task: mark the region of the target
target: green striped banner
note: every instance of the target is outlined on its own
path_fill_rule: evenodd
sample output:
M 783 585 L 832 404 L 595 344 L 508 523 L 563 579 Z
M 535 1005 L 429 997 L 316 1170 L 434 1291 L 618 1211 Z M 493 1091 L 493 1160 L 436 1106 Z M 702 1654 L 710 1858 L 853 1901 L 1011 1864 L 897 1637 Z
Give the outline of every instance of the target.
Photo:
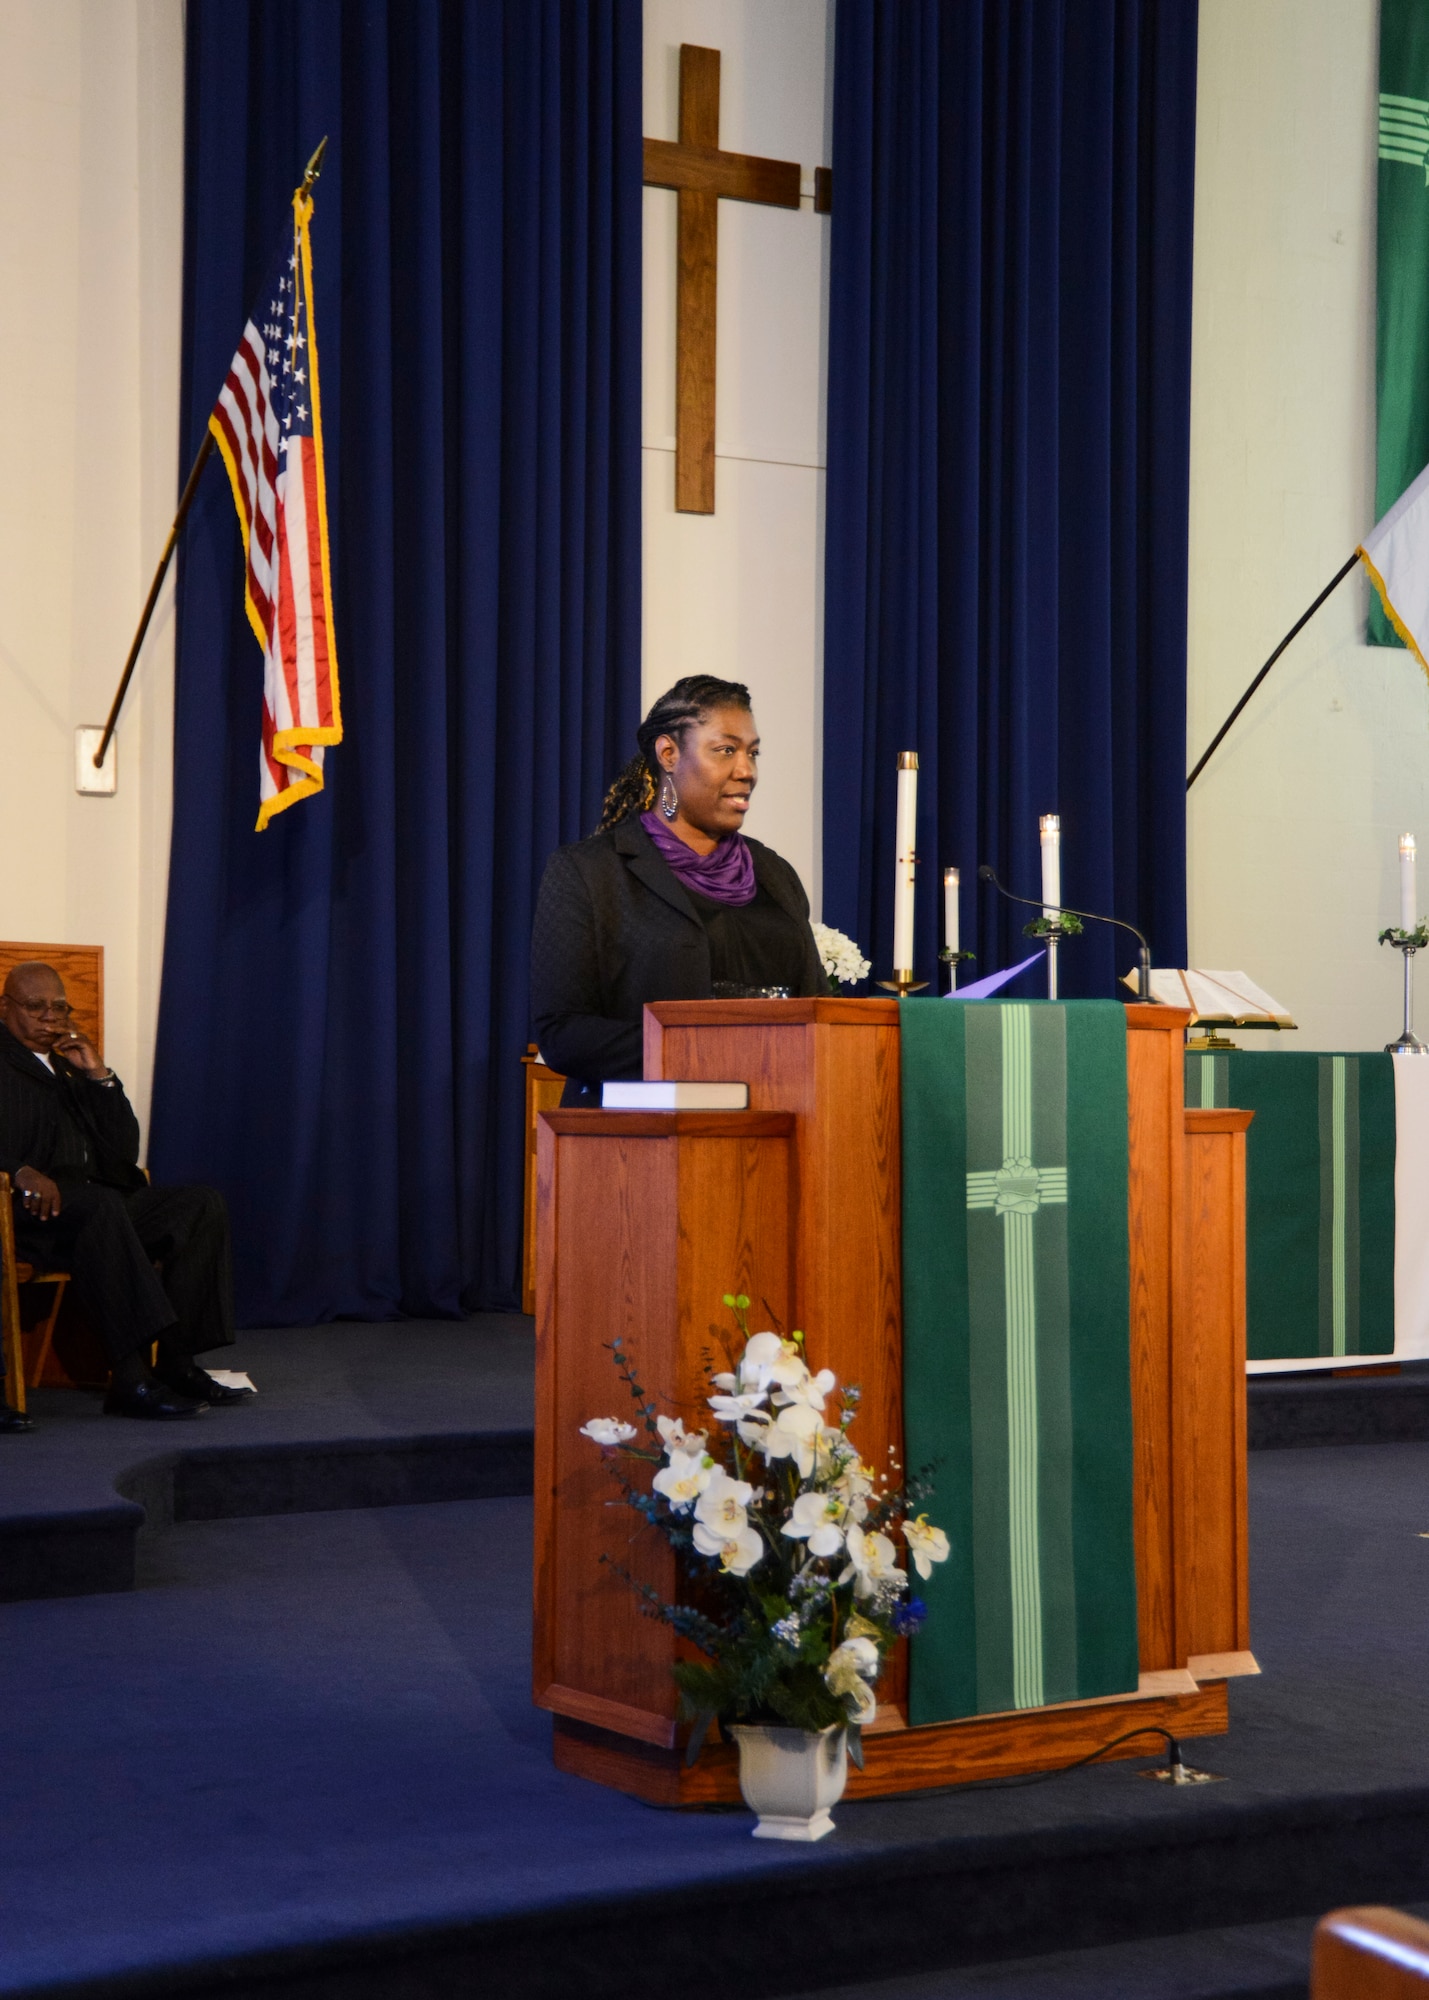
M 1191 1106 L 1234 1106 L 1256 1112 L 1247 1138 L 1247 1345 L 1249 1358 L 1259 1360 L 1392 1353 L 1394 1345 L 1395 1121 L 1393 1058 L 1383 1054 L 1237 1053 L 1186 1055 L 1186 1103 Z
M 1422 0 L 1381 0 L 1377 193 L 1376 483 L 1374 517 L 1380 520 L 1429 461 L 1429 9 Z M 1399 646 L 1403 643 L 1387 617 L 1376 591 L 1369 593 L 1368 641 L 1372 645 Z
M 910 1721 L 918 1724 L 1136 1690 L 1138 1678 L 1129 1362 L 1126 1056 L 1124 1010 L 1115 1002 L 954 1003 L 921 999 L 902 1003 L 904 1366 L 908 1465 L 932 1470 L 936 1496 L 929 1513 L 949 1534 L 954 1554 L 924 1586 L 930 1621 L 911 1647 Z

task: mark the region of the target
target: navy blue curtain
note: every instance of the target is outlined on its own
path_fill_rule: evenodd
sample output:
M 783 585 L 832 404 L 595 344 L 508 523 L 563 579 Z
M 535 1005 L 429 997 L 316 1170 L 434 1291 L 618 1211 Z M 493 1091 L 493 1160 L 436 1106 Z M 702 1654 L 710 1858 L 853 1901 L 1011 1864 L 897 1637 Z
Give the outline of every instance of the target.
M 261 658 L 243 613 L 240 532 L 216 457 L 185 534 L 179 574 L 174 830 L 150 1159 L 157 1178 L 214 1182 L 233 1206 L 242 1324 L 435 1313 L 518 1305 L 528 953 L 534 897 L 548 851 L 590 830 L 639 715 L 640 0 L 614 0 L 189 0 L 182 452 L 192 458 L 311 149 L 329 135 L 312 232 L 345 742 L 327 754 L 327 788 L 256 833 Z
M 1022 921 L 975 879 L 978 864 L 992 863 L 1014 891 L 1039 896 L 1038 815 L 1061 813 L 1066 902 L 1128 919 L 1148 932 L 1159 964 L 1185 963 L 1185 673 L 1191 282 L 1197 8 L 1186 0 L 838 0 L 835 86 L 825 673 L 824 914 L 872 950 L 880 974 L 891 966 L 894 800 L 898 751 L 920 752 L 918 970 L 930 977 L 941 938 L 941 867 L 961 867 L 963 942 L 988 972 L 1027 954 Z M 1091 927 L 1062 950 L 1062 991 L 1106 995 L 1135 954 L 1126 936 Z

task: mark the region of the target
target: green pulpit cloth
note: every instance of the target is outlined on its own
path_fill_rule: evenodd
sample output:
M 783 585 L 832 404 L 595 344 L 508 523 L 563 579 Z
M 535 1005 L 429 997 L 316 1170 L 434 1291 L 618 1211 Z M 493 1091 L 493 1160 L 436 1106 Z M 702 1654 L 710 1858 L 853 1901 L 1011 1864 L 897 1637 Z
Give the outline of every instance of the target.
M 1256 1112 L 1247 1136 L 1247 1352 L 1252 1361 L 1394 1352 L 1395 1171 L 1396 1135 L 1393 1058 L 1384 1054 L 1234 1053 L 1186 1055 L 1186 1106 L 1235 1107 Z
M 911 1645 L 909 1722 L 920 1724 L 1132 1691 L 1138 1686 L 1137 1602 L 1133 1543 L 1127 1198 L 1126 1029 L 1119 1002 L 1015 1003 L 910 1000 L 901 1006 L 905 1425 L 908 1468 L 932 1472 L 929 1518 L 949 1534 L 952 1558 L 916 1589 L 928 1604 L 929 1620 Z

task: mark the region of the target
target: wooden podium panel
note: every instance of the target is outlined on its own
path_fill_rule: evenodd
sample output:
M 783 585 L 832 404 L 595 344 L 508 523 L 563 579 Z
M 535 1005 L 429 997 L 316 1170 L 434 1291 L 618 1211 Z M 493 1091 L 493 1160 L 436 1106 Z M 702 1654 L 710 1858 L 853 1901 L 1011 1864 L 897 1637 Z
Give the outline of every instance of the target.
M 1245 1392 L 1246 1330 L 1245 1134 L 1255 1114 L 1242 1110 L 1185 1110 L 1186 1330 L 1172 1350 L 1173 1378 L 1175 1503 L 1176 1647 L 1180 1659 L 1245 1651 L 1250 1646 Z
M 534 1701 L 650 1745 L 675 1742 L 676 1691 L 669 1669 L 677 1647 L 668 1628 L 642 1615 L 636 1593 L 610 1564 L 619 1562 L 670 1600 L 675 1584 L 673 1553 L 624 1503 L 598 1448 L 578 1433 L 588 1419 L 608 1415 L 639 1421 L 608 1344 L 626 1341 L 643 1387 L 659 1409 L 703 1428 L 705 1358 L 736 1331 L 719 1302 L 724 1292 L 761 1288 L 776 1313 L 789 1311 L 792 1118 L 787 1113 L 651 1114 L 575 1110 L 543 1113 L 538 1145 L 538 1282 L 535 1489 L 536 1535 Z
M 793 1113 L 797 1203 L 794 1217 L 792 1321 L 809 1334 L 812 1366 L 832 1368 L 842 1385 L 857 1383 L 863 1393 L 855 1435 L 862 1457 L 875 1468 L 902 1454 L 901 1304 L 901 1138 L 898 1003 L 832 999 L 795 1001 L 673 1002 L 646 1007 L 645 1072 L 646 1078 L 747 1081 L 751 1110 Z
M 753 1297 L 752 1322 L 803 1326 L 813 1361 L 864 1390 L 855 1438 L 870 1464 L 901 1456 L 901 1120 L 897 1001 L 664 1002 L 646 1009 L 645 1076 L 749 1083 L 751 1111 L 703 1118 L 699 1166 L 680 1159 L 696 1128 L 632 1113 L 560 1112 L 543 1119 L 538 1190 L 537 1701 L 557 1711 L 555 1757 L 561 1766 L 669 1804 L 738 1796 L 731 1748 L 712 1744 L 686 1772 L 674 1747 L 670 1633 L 615 1600 L 617 1581 L 597 1557 L 616 1535 L 594 1449 L 575 1435 L 585 1416 L 614 1411 L 599 1343 L 624 1328 L 641 1338 L 645 1385 L 665 1409 L 698 1412 L 710 1310 L 736 1282 Z M 908 1729 L 903 1648 L 890 1656 L 855 1793 L 899 1791 L 1061 1764 L 1151 1720 L 1185 1735 L 1226 1729 L 1225 1676 L 1256 1669 L 1246 1650 L 1244 1407 L 1244 1113 L 1184 1111 L 1181 1009 L 1128 1006 L 1130 1333 L 1141 1686 L 1134 1695 Z M 666 1544 L 617 1514 L 622 1559 L 668 1595 L 674 1571 Z M 731 1164 L 742 1147 L 772 1147 L 769 1169 Z M 784 1119 L 765 1139 L 745 1120 Z M 664 1148 L 661 1166 L 638 1151 L 651 1141 Z

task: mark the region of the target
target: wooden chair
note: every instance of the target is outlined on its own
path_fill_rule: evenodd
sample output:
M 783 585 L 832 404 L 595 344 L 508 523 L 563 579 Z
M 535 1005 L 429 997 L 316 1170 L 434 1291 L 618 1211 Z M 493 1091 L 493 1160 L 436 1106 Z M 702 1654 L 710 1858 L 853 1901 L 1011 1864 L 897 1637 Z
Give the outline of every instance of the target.
M 26 1380 L 18 1286 L 33 1283 L 53 1287 L 49 1310 L 38 1330 L 38 1341 L 28 1373 L 29 1386 L 39 1386 L 51 1356 L 56 1325 L 69 1277 L 67 1273 L 37 1274 L 31 1266 L 16 1259 L 10 1177 L 0 1172 L 0 1326 L 0 1347 L 11 1406 L 23 1411 L 26 1406 Z M 46 943 L 0 942 L 0 984 L 15 965 L 35 960 L 52 966 L 63 980 L 76 1020 L 103 1058 L 104 979 L 103 947 Z
M 0 1268 L 0 1344 L 7 1387 L 7 1399 L 13 1408 L 26 1411 L 26 1378 L 18 1286 L 29 1282 L 53 1287 L 49 1312 L 42 1325 L 35 1360 L 29 1372 L 32 1386 L 39 1383 L 51 1350 L 56 1323 L 69 1278 L 69 1273 L 36 1273 L 30 1264 L 17 1259 L 14 1232 L 11 1177 L 0 1171 Z
M 1335 1910 L 1319 1921 L 1314 1938 L 1310 2000 L 1429 2000 L 1429 1924 L 1390 1907 L 1368 1906 Z
M 522 1285 L 524 1313 L 533 1314 L 535 1309 L 536 1242 L 535 1238 L 537 1121 L 541 1112 L 558 1108 L 567 1078 L 545 1066 L 539 1057 L 536 1045 L 531 1043 L 522 1059 L 525 1073 L 525 1139 L 523 1261 Z

